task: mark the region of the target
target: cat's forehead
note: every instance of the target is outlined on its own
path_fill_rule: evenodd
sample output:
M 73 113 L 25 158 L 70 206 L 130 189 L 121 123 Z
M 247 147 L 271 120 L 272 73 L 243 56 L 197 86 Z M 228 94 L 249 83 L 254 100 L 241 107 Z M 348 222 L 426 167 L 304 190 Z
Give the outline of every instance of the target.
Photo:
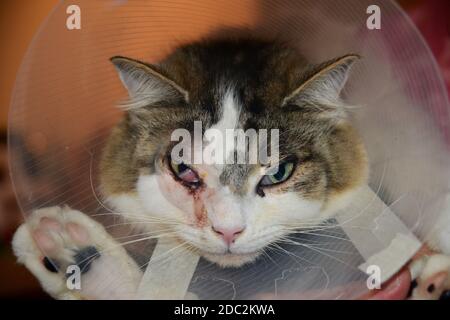
M 228 91 L 232 89 L 234 95 L 239 102 L 243 113 L 260 113 L 279 106 L 283 98 L 298 86 L 302 71 L 306 66 L 305 60 L 293 49 L 280 43 L 258 39 L 252 40 L 246 39 L 244 40 L 224 40 L 204 41 L 180 47 L 161 64 L 162 68 L 178 83 L 189 92 L 191 104 L 213 113 L 214 116 Z

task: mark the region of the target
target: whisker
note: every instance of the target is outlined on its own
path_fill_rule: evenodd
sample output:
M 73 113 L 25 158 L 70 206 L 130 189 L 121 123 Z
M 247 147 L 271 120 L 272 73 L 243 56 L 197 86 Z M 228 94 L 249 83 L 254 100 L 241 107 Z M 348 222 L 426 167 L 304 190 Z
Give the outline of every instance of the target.
M 153 224 L 156 225 L 160 225 L 165 224 L 163 225 L 174 226 L 181 225 L 183 224 L 168 223 L 152 221 L 148 221 L 142 220 L 144 221 L 135 220 L 137 221 L 130 221 L 112 224 L 105 226 L 106 229 L 109 229 L 120 226 L 133 225 L 143 225 L 141 224 L 149 225 Z
M 108 213 L 102 213 L 90 215 L 92 217 L 110 216 L 108 215 L 116 216 L 124 218 L 124 217 L 135 218 L 140 219 L 144 221 L 155 221 L 172 222 L 176 222 L 180 223 L 182 222 L 171 218 L 165 218 L 150 216 L 145 216 L 123 212 L 110 212 Z
M 127 236 L 117 237 L 114 239 L 117 240 L 129 238 L 141 236 L 146 235 L 151 235 L 162 236 L 170 234 L 175 234 L 178 232 L 171 230 L 173 229 L 163 229 L 165 230 L 160 230 L 147 232 L 136 234 L 132 234 Z M 165 232 L 167 231 L 172 231 L 170 232 Z
M 91 190 L 93 195 L 95 199 L 101 207 L 110 212 L 113 212 L 112 208 L 107 207 L 98 197 L 94 187 L 93 180 L 92 170 L 93 168 L 93 154 L 86 149 L 85 150 L 89 153 L 90 157 L 89 174 L 90 184 Z
M 315 233 L 316 230 L 310 231 L 301 231 L 301 230 L 297 233 L 311 235 L 315 236 L 328 238 L 335 239 L 342 241 L 352 242 L 351 241 L 351 240 L 347 238 L 341 237 L 325 234 L 319 233 Z M 292 234 L 291 235 L 292 237 Z
M 268 250 L 270 250 L 270 246 L 268 246 L 262 249 L 262 251 L 263 255 L 269 259 L 273 263 L 278 267 L 280 267 L 279 265 L 271 256 L 267 251 Z
M 100 253 L 104 253 L 114 249 L 118 247 L 127 245 L 139 242 L 148 240 L 157 239 L 162 237 L 164 236 L 150 236 L 124 242 L 120 242 L 116 244 L 103 249 L 87 257 L 79 262 L 78 263 L 80 264 L 91 259 L 96 256 Z
M 156 257 L 151 261 L 150 259 L 144 264 L 140 266 L 141 269 L 145 267 L 149 268 L 154 264 L 159 263 L 157 264 L 162 264 L 166 263 L 171 260 L 169 259 L 174 259 L 178 254 L 179 256 L 182 252 L 181 250 L 180 252 L 173 254 L 170 253 L 176 250 L 184 249 L 188 249 L 184 247 L 187 245 L 189 248 L 190 244 L 187 242 L 182 242 L 182 243 L 172 248 L 160 255 Z
M 344 251 L 335 250 L 331 249 L 323 248 L 318 248 L 316 247 L 312 244 L 307 244 L 298 242 L 291 240 L 280 240 L 283 242 L 294 245 L 303 246 L 312 249 L 316 249 L 319 251 L 327 251 L 335 253 L 349 254 L 350 255 L 355 254 L 354 252 Z
M 307 259 L 303 257 L 297 256 L 297 255 L 293 253 L 288 251 L 277 244 L 275 243 L 274 243 L 270 245 L 273 249 L 277 249 L 277 250 L 282 252 L 293 258 L 296 263 L 298 263 L 298 262 L 295 258 L 299 259 L 302 261 L 306 261 L 308 264 L 313 265 L 314 265 L 312 262 Z

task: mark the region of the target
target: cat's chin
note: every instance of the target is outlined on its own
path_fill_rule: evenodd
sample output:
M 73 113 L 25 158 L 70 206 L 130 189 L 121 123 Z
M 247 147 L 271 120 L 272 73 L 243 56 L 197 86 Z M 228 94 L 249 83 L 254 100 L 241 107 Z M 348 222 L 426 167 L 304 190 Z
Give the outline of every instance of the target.
M 246 264 L 253 263 L 262 252 L 257 252 L 246 254 L 235 254 L 231 253 L 223 254 L 219 254 L 205 253 L 205 251 L 202 255 L 205 259 L 218 265 L 225 268 L 228 267 L 240 267 Z

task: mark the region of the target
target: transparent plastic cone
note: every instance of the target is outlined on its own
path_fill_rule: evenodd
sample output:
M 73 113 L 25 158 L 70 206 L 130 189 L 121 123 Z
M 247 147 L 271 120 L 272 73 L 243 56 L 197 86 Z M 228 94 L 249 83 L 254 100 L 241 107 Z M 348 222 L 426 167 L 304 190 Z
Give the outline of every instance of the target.
M 444 211 L 449 179 L 449 111 L 446 93 L 434 59 L 427 46 L 404 12 L 392 1 L 376 1 L 381 10 L 381 30 L 368 30 L 366 8 L 375 1 L 300 1 L 294 0 L 230 1 L 121 1 L 77 1 L 81 9 L 81 30 L 67 30 L 66 23 L 68 2 L 62 1 L 49 16 L 31 43 L 18 75 L 11 107 L 9 125 L 12 176 L 20 205 L 27 218 L 35 208 L 67 205 L 100 221 L 119 243 L 130 243 L 124 246 L 145 272 L 152 256 L 155 240 L 128 242 L 139 237 L 118 216 L 106 214 L 111 210 L 102 201 L 98 178 L 98 162 L 106 138 L 123 113 L 116 105 L 127 96 L 108 58 L 119 55 L 155 63 L 169 53 L 177 45 L 201 38 L 223 27 L 245 27 L 257 33 L 287 37 L 314 64 L 348 53 L 356 53 L 362 56 L 361 61 L 356 64 L 344 92 L 344 98 L 352 106 L 351 117 L 363 137 L 370 164 L 370 181 L 367 191 L 353 210 L 357 213 L 348 218 L 348 212 L 314 234 L 297 234 L 299 244 L 284 245 L 278 250 L 270 251 L 254 263 L 240 268 L 221 268 L 200 258 L 186 290 L 201 299 L 273 298 L 341 299 L 355 298 L 367 292 L 365 265 L 374 256 L 393 245 L 393 241 L 403 234 L 412 241 L 411 251 L 397 261 L 400 266 L 405 264 L 416 250 L 413 233 L 422 243 L 433 230 L 439 214 Z

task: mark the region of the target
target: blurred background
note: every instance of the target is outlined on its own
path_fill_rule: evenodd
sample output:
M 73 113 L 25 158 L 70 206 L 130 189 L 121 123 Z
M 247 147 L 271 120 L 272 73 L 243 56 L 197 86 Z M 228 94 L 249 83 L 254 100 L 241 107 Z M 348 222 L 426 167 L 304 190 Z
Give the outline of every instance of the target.
M 17 71 L 29 44 L 39 26 L 52 9 L 60 1 L 54 0 L 6 0 L 0 2 L 0 38 L 2 42 L 2 48 L 0 52 L 0 105 L 0 298 L 21 298 L 48 299 L 49 297 L 44 294 L 36 281 L 27 270 L 17 264 L 11 252 L 10 244 L 11 238 L 16 228 L 22 221 L 22 215 L 16 202 L 8 171 L 7 137 L 6 133 L 7 127 L 8 111 Z M 431 48 L 438 62 L 450 93 L 450 0 L 403 0 L 398 2 L 405 9 L 424 36 Z M 192 1 L 195 6 L 196 0 L 185 0 Z

